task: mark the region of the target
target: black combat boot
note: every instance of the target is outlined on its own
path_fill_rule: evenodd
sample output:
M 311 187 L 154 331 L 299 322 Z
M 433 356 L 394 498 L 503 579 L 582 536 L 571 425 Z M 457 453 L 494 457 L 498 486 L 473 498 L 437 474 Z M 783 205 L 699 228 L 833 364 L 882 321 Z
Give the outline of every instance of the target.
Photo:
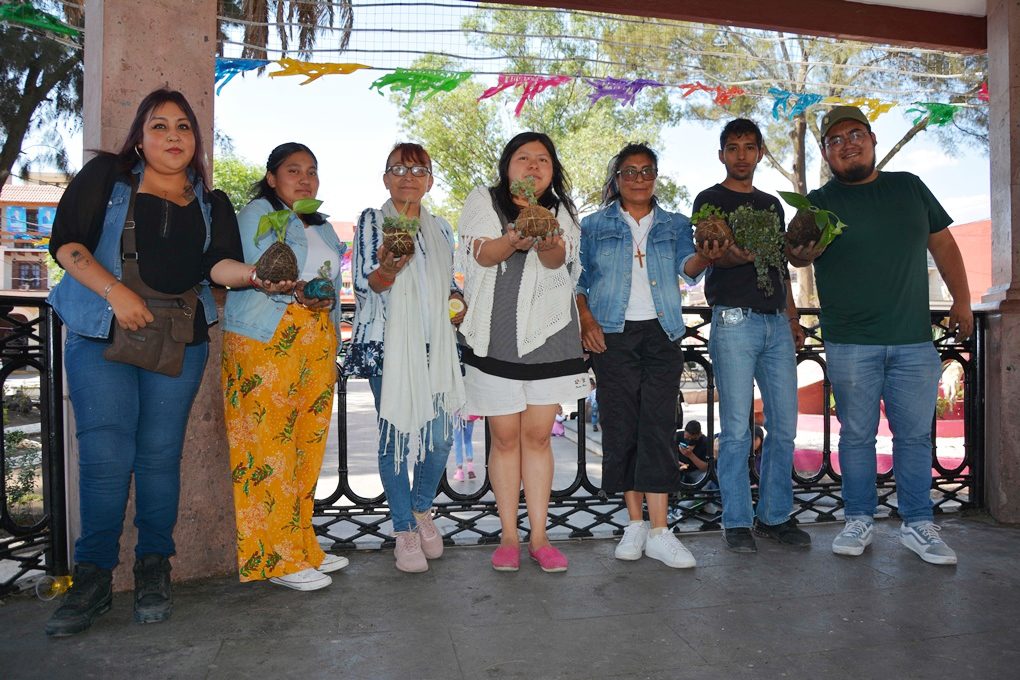
M 64 597 L 63 604 L 53 613 L 46 626 L 46 634 L 53 637 L 69 636 L 85 631 L 92 625 L 94 619 L 110 610 L 112 602 L 112 573 L 110 569 L 103 569 L 92 563 L 82 563 L 75 566 L 71 588 Z
M 170 617 L 172 609 L 172 598 L 170 578 L 171 566 L 167 556 L 152 553 L 137 558 L 133 569 L 135 580 L 134 603 L 134 620 L 139 623 L 151 623 L 164 621 Z

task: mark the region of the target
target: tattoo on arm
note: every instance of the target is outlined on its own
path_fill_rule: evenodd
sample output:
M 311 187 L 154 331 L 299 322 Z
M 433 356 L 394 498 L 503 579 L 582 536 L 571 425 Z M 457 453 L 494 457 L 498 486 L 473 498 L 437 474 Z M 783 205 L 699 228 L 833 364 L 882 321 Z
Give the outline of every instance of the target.
M 74 249 L 71 254 L 72 265 L 77 269 L 81 270 L 86 268 L 91 265 L 92 261 L 88 254 L 77 249 Z

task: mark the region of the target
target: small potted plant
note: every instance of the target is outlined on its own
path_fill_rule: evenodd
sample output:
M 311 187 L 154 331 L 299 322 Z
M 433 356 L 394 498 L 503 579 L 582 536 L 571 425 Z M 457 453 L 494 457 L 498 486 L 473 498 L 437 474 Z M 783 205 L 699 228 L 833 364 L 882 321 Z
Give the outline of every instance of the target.
M 302 294 L 305 298 L 319 300 L 332 300 L 336 298 L 336 292 L 332 277 L 330 260 L 326 260 L 318 271 L 318 276 L 305 283 Z
M 772 295 L 774 290 L 768 269 L 773 268 L 780 270 L 786 263 L 783 255 L 784 243 L 778 214 L 773 207 L 766 209 L 755 209 L 748 205 L 742 205 L 729 215 L 729 224 L 733 232 L 735 245 L 755 254 L 756 286 L 767 295 Z
M 514 196 L 525 198 L 529 205 L 521 209 L 515 222 L 514 228 L 522 237 L 542 239 L 558 233 L 559 225 L 556 219 L 548 209 L 537 204 L 537 198 L 535 192 L 535 181 L 529 177 L 511 182 L 510 191 Z
M 299 274 L 297 261 L 294 252 L 285 242 L 287 224 L 293 214 L 303 215 L 315 213 L 323 202 L 316 199 L 301 199 L 294 202 L 293 208 L 275 211 L 262 215 L 254 239 L 256 245 L 268 234 L 273 234 L 277 239 L 260 257 L 255 265 L 255 273 L 258 279 L 273 283 L 296 280 Z
M 732 231 L 727 223 L 725 213 L 719 207 L 709 204 L 705 204 L 692 216 L 691 221 L 695 226 L 694 239 L 700 246 L 707 241 L 732 241 L 734 237 Z
M 778 193 L 786 203 L 798 210 L 786 231 L 786 239 L 790 246 L 794 248 L 804 246 L 814 242 L 818 248 L 824 249 L 848 226 L 830 211 L 819 208 L 811 204 L 807 197 L 793 192 L 778 191 Z
M 396 216 L 384 218 L 382 227 L 384 236 L 383 245 L 396 257 L 411 255 L 415 249 L 415 237 L 420 227 L 420 220 L 416 217 L 410 217 L 402 212 Z

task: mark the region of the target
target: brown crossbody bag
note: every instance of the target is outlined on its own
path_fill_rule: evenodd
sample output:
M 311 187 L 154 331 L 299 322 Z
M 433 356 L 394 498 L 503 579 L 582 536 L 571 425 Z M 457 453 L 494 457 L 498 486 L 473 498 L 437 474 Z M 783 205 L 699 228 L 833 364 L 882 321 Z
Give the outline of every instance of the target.
M 167 294 L 154 290 L 143 282 L 139 274 L 138 257 L 135 234 L 134 208 L 138 185 L 137 178 L 133 178 L 131 193 L 121 240 L 122 272 L 121 282 L 142 298 L 155 319 L 137 330 L 127 330 L 114 323 L 111 344 L 104 352 L 104 359 L 132 365 L 151 371 L 175 377 L 181 374 L 186 345 L 194 339 L 194 316 L 199 301 L 195 287 L 179 294 Z

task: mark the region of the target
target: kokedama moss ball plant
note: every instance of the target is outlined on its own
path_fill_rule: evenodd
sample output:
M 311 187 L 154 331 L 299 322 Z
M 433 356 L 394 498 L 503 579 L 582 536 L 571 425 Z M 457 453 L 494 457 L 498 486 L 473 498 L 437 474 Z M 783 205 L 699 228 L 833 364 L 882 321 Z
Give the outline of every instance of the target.
M 520 235 L 527 238 L 544 238 L 559 232 L 559 225 L 552 213 L 546 208 L 537 204 L 537 199 L 535 193 L 535 184 L 533 178 L 525 178 L 511 182 L 510 191 L 513 195 L 524 198 L 528 201 L 529 205 L 520 211 L 515 224 L 515 228 Z
M 266 234 L 273 233 L 277 240 L 261 255 L 255 265 L 256 275 L 259 279 L 269 282 L 292 281 L 296 280 L 299 274 L 297 260 L 292 250 L 285 242 L 286 226 L 293 214 L 314 214 L 323 202 L 316 199 L 301 199 L 294 202 L 293 209 L 285 209 L 267 213 L 261 217 L 254 239 L 256 246 Z
M 799 210 L 787 229 L 786 238 L 791 247 L 805 246 L 814 241 L 818 248 L 825 248 L 848 226 L 844 223 L 831 211 L 821 209 L 811 204 L 805 196 L 792 192 L 779 191 L 778 193 L 788 205 Z
M 774 268 L 780 271 L 786 264 L 784 256 L 784 239 L 781 231 L 778 213 L 771 207 L 766 210 L 755 209 L 748 205 L 742 205 L 730 214 L 729 223 L 733 231 L 735 244 L 755 255 L 754 264 L 757 276 L 757 287 L 767 295 L 772 295 L 774 291 L 768 270 Z
M 725 213 L 719 208 L 710 204 L 705 204 L 692 216 L 691 221 L 695 226 L 694 239 L 700 245 L 707 241 L 733 241 L 733 233 L 727 223 Z
M 331 260 L 326 260 L 323 265 L 319 268 L 317 277 L 307 282 L 304 286 L 302 293 L 305 298 L 324 300 L 335 299 L 336 295 L 335 287 L 332 280 L 331 267 Z
M 416 217 L 410 217 L 402 213 L 394 217 L 384 217 L 382 228 L 384 235 L 383 245 L 396 257 L 411 255 L 415 249 L 415 242 L 414 238 L 420 227 L 420 220 Z

